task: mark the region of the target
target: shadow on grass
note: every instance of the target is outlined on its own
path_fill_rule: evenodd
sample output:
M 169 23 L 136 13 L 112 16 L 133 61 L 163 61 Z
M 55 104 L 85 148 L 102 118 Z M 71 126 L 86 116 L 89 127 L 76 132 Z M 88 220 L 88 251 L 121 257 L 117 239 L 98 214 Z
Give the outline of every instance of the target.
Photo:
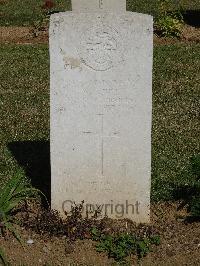
M 51 181 L 50 158 L 50 145 L 49 141 L 25 141 L 21 142 L 12 142 L 7 145 L 9 149 L 21 167 L 25 170 L 27 177 L 29 177 L 33 186 L 36 188 L 41 190 L 46 196 L 49 202 L 51 198 Z
M 172 196 L 173 200 L 177 201 L 181 201 L 181 203 L 179 207 L 178 206 L 178 210 L 180 210 L 186 206 L 187 206 L 188 215 L 185 220 L 185 223 L 191 223 L 195 222 L 200 221 L 200 217 L 199 213 L 200 209 L 199 210 L 200 204 L 200 187 L 194 184 L 192 185 L 190 185 L 175 187 L 173 191 Z M 194 200 L 195 198 L 197 202 L 198 200 L 198 206 L 194 206 Z
M 187 210 L 189 215 L 186 219 L 185 221 L 188 222 L 200 221 L 200 154 L 195 154 L 190 158 L 190 162 L 188 166 L 181 174 L 179 179 L 177 180 L 181 180 L 184 177 L 185 182 L 182 185 L 181 183 L 171 184 L 172 192 L 171 196 L 173 200 L 182 202 L 178 209 L 182 209 L 183 207 L 187 206 Z
M 189 201 L 193 195 L 197 195 L 195 194 L 199 193 L 199 188 L 194 185 L 195 186 L 190 185 L 192 186 L 186 185 L 188 186 L 183 186 L 175 187 L 172 194 L 172 198 L 177 201 L 177 200 L 181 200 L 185 202 L 189 202 Z
M 200 10 L 188 10 L 184 12 L 183 15 L 184 21 L 188 24 L 195 27 L 200 27 Z

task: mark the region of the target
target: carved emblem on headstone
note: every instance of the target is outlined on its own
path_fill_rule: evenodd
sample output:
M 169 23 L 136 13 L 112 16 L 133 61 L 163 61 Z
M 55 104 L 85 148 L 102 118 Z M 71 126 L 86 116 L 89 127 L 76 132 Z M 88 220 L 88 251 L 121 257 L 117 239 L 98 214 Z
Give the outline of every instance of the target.
M 99 24 L 83 33 L 79 49 L 79 52 L 82 62 L 83 63 L 94 70 L 99 71 L 105 71 L 110 69 L 121 61 L 122 61 L 121 40 L 120 36 L 117 30 L 103 24 Z

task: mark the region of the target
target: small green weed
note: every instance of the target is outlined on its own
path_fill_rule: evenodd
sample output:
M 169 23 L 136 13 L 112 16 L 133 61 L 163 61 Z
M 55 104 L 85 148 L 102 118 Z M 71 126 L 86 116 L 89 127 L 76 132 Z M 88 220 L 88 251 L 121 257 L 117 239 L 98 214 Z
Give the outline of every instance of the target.
M 159 18 L 155 24 L 155 31 L 160 35 L 166 37 L 180 37 L 181 33 L 182 25 L 183 25 L 182 21 L 181 21 L 175 17 L 172 16 L 172 15 L 169 15 Z
M 1 265 L 8 266 L 10 265 L 9 262 L 8 262 L 4 252 L 2 248 L 0 246 L 0 262 L 3 264 Z
M 180 37 L 182 29 L 183 23 L 183 17 L 181 12 L 181 8 L 180 4 L 178 4 L 175 11 L 171 10 L 172 6 L 172 1 L 170 0 L 160 0 L 159 14 L 155 21 L 155 32 L 160 35 L 166 37 Z
M 107 253 L 109 257 L 114 258 L 116 261 L 121 262 L 125 262 L 126 257 L 130 256 L 131 254 L 135 254 L 140 258 L 144 257 L 146 255 L 152 250 L 151 247 L 153 245 L 159 245 L 160 243 L 160 236 L 146 237 L 142 238 L 140 237 L 136 237 L 135 235 L 123 233 L 115 236 L 111 235 L 101 234 L 101 232 L 96 228 L 92 228 L 91 232 L 93 240 L 100 242 L 96 245 L 96 250 L 99 252 L 105 252 Z
M 0 230 L 0 234 L 4 234 L 5 231 L 10 231 L 21 244 L 22 244 L 21 238 L 20 237 L 15 230 L 14 225 L 13 227 L 14 220 L 13 222 L 12 212 L 24 201 L 31 198 L 36 196 L 40 191 L 32 187 L 31 186 L 28 181 L 23 176 L 21 172 L 19 172 L 9 180 L 8 181 L 0 190 L 0 221 L 1 225 Z
M 24 178 L 21 172 L 19 172 L 9 180 L 7 182 L 4 186 L 1 187 L 0 192 L 0 235 L 4 235 L 4 233 L 8 231 L 12 233 L 14 236 L 20 243 L 23 247 L 23 243 L 21 239 L 21 238 L 15 229 L 13 225 L 14 222 L 12 214 L 15 209 L 24 201 L 33 197 L 36 197 L 37 194 L 41 193 L 40 191 L 32 187 L 31 186 L 27 179 Z M 6 266 L 10 265 L 7 260 L 5 256 L 4 252 L 0 247 L 0 260 L 2 264 Z

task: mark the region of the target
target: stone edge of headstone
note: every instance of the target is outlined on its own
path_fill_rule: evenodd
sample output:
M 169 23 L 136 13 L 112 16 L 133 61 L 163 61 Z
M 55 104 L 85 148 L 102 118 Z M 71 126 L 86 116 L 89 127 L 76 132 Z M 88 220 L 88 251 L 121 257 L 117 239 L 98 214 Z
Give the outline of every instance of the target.
M 132 16 L 137 16 L 139 18 L 144 18 L 148 19 L 153 22 L 153 16 L 148 14 L 141 13 L 129 11 L 123 12 L 113 12 L 107 11 L 93 12 L 86 12 L 70 11 L 64 11 L 66 12 L 61 12 L 53 14 L 50 17 L 50 23 L 55 18 L 60 17 L 58 18 L 63 17 L 64 17 L 70 14 L 90 14 L 91 16 L 91 13 L 94 14 L 110 14 L 115 15 L 116 13 L 116 16 L 119 15 L 123 16 L 124 15 L 130 14 Z
M 93 11 L 97 10 L 97 12 L 109 10 L 113 10 L 115 12 L 125 12 L 126 10 L 126 0 L 98 0 L 100 1 L 94 0 L 72 0 L 72 11 L 76 11 L 87 12 L 88 8 L 90 11 L 91 12 L 95 12 Z M 102 3 L 102 9 L 100 6 Z

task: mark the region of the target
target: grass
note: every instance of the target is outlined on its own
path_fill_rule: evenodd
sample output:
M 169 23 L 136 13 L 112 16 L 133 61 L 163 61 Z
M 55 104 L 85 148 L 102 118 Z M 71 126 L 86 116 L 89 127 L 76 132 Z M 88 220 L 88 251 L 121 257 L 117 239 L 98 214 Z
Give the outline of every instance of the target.
M 170 46 L 160 46 L 155 49 L 154 66 L 153 125 L 153 174 L 152 195 L 153 199 L 168 199 L 176 194 L 176 187 L 184 186 L 185 184 L 190 182 L 191 175 L 188 172 L 190 162 L 190 158 L 193 154 L 197 154 L 200 150 L 199 133 L 199 125 L 200 127 L 198 112 L 199 108 L 200 82 L 200 64 L 199 45 L 172 45 Z
M 150 0 L 152 1 L 146 0 L 127 0 L 127 8 L 128 10 L 138 12 L 145 13 L 153 15 L 156 15 L 160 6 L 160 4 L 161 0 Z M 179 3 L 180 3 L 184 10 L 198 10 L 200 7 L 200 5 L 199 0 L 192 0 L 194 1 L 186 0 L 168 0 L 169 4 L 169 8 L 173 10 L 177 8 Z
M 5 181 L 6 178 L 11 177 L 20 169 L 31 178 L 34 185 L 45 193 L 49 192 L 50 177 L 49 162 L 49 70 L 48 47 L 41 45 L 26 46 L 1 45 L 0 54 L 2 59 L 0 63 L 1 72 L 0 73 L 0 112 L 1 116 L 0 125 L 0 183 Z M 172 199 L 176 193 L 176 188 L 190 182 L 190 174 L 188 170 L 189 163 L 191 155 L 199 153 L 200 148 L 199 137 L 199 120 L 198 113 L 199 105 L 198 98 L 200 94 L 200 63 L 199 44 L 194 44 L 188 45 L 179 44 L 175 45 L 157 46 L 154 51 L 154 70 L 153 103 L 152 166 L 152 200 L 161 200 Z
M 38 188 L 43 182 L 46 189 L 42 191 L 47 194 L 48 182 L 41 177 L 49 178 L 49 165 L 48 150 L 49 148 L 44 140 L 48 140 L 49 136 L 49 91 L 48 55 L 48 51 L 46 47 L 42 46 L 10 46 L 6 45 L 1 47 L 0 51 L 2 59 L 0 63 L 1 72 L 0 77 L 1 82 L 0 89 L 0 112 L 1 116 L 0 127 L 0 182 L 6 178 L 11 178 L 19 170 L 19 165 L 23 165 L 25 170 L 24 173 L 31 177 L 34 185 Z M 17 156 L 18 162 L 16 161 Z
M 45 14 L 43 9 L 41 8 L 44 2 L 43 0 L 1 0 L 0 3 L 0 25 L 5 26 L 11 25 L 22 26 L 27 26 L 32 25 L 38 21 L 42 19 Z M 159 4 L 158 4 L 160 0 L 127 0 L 127 10 L 132 11 L 143 13 L 147 13 L 156 16 L 158 12 Z M 173 10 L 177 7 L 177 1 L 181 1 L 184 10 L 200 10 L 200 4 L 199 0 L 169 0 L 173 3 L 170 5 Z M 54 10 L 58 11 L 71 10 L 71 0 L 54 0 L 56 5 Z
M 45 11 L 42 7 L 45 1 L 41 0 L 6 0 L 1 2 L 0 3 L 0 25 L 5 26 L 15 25 L 18 26 L 27 26 L 32 25 L 39 20 L 40 20 L 44 17 L 45 13 Z M 62 11 L 71 9 L 71 5 L 70 0 L 56 0 L 54 1 L 56 5 L 54 9 L 52 10 L 57 10 Z

